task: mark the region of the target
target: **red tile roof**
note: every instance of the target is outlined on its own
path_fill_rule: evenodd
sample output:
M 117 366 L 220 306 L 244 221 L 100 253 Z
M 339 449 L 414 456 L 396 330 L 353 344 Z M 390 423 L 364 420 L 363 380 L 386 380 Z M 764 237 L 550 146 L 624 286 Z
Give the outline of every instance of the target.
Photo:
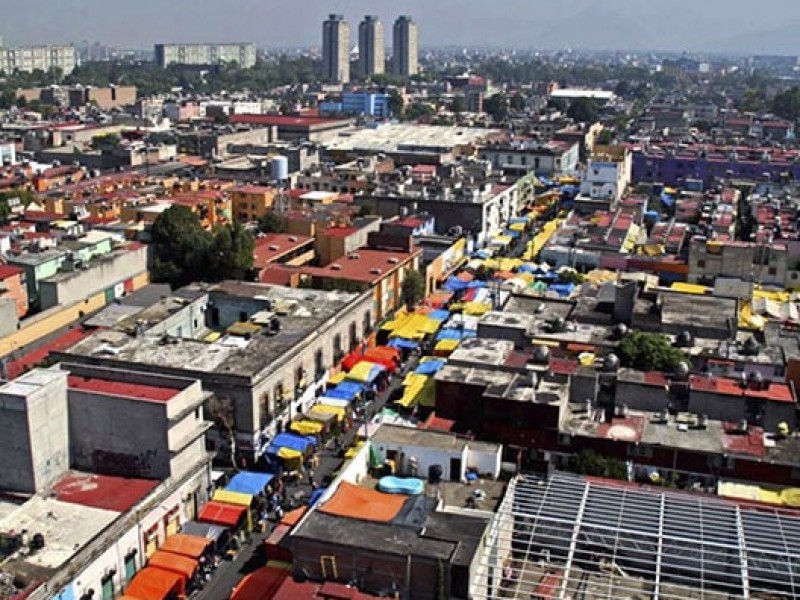
M 47 358 L 50 352 L 64 350 L 74 345 L 88 336 L 91 333 L 80 328 L 75 328 L 69 330 L 60 336 L 26 353 L 20 357 L 8 363 L 7 368 L 8 377 L 13 379 L 21 375 L 28 369 L 36 366 Z
M 301 272 L 312 276 L 324 278 L 343 279 L 372 284 L 379 281 L 389 273 L 397 269 L 408 262 L 421 253 L 421 250 L 416 250 L 410 253 L 395 251 L 388 251 L 365 249 L 358 249 L 348 256 L 342 257 L 333 263 L 324 267 L 301 267 Z
M 0 264 L 0 281 L 2 281 L 9 278 L 23 273 L 22 269 L 15 266 L 10 265 Z
M 68 379 L 68 388 L 109 396 L 113 396 L 152 402 L 165 403 L 178 394 L 181 390 L 158 386 L 122 382 L 97 378 L 92 378 L 70 375 Z
M 310 126 L 340 122 L 340 119 L 326 118 L 311 116 L 262 115 L 256 114 L 238 114 L 230 117 L 230 123 L 243 123 L 270 126 L 296 126 L 294 127 Z
M 345 226 L 341 227 L 329 227 L 322 230 L 321 234 L 324 235 L 334 237 L 346 237 L 358 231 L 358 228 L 350 226 Z
M 271 233 L 262 238 L 257 238 L 254 249 L 254 261 L 253 266 L 256 268 L 262 268 L 278 259 L 282 256 L 313 241 L 314 237 L 308 236 Z
M 118 512 L 126 512 L 159 485 L 160 481 L 154 480 L 136 479 L 105 475 L 71 472 L 64 476 L 54 485 L 53 490 L 58 500 L 75 504 Z

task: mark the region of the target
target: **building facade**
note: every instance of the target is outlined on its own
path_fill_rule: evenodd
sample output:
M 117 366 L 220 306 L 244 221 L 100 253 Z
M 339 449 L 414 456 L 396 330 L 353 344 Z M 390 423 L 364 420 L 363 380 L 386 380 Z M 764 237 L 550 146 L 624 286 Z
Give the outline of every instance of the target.
M 323 22 L 322 35 L 322 79 L 342 83 L 349 83 L 350 75 L 349 53 L 350 47 L 350 30 L 349 25 L 341 14 L 331 14 L 327 20 Z
M 52 69 L 58 69 L 65 75 L 70 74 L 78 64 L 75 48 L 70 45 L 54 45 L 48 46 L 13 47 L 4 48 L 0 46 L 0 72 L 11 73 L 16 71 L 29 72 L 40 70 L 47 72 Z
M 378 16 L 374 15 L 366 15 L 359 26 L 359 75 L 366 77 L 384 73 L 385 67 L 384 32 L 384 28 Z
M 217 65 L 232 62 L 236 63 L 243 68 L 250 68 L 256 65 L 256 46 L 252 43 L 232 43 L 228 44 L 157 44 L 154 48 L 156 63 L 163 68 L 172 64 L 201 66 L 206 65 Z
M 394 23 L 393 32 L 393 67 L 395 74 L 406 76 L 416 75 L 418 72 L 418 29 L 416 24 L 409 15 L 400 15 Z

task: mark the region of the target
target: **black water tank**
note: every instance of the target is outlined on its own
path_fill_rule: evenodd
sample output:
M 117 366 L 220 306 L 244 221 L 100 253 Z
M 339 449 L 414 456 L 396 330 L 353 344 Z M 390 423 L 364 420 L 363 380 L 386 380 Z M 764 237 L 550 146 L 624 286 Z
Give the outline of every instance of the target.
M 429 467 L 428 473 L 428 477 L 429 483 L 434 484 L 441 482 L 443 475 L 443 469 L 442 465 L 434 464 Z

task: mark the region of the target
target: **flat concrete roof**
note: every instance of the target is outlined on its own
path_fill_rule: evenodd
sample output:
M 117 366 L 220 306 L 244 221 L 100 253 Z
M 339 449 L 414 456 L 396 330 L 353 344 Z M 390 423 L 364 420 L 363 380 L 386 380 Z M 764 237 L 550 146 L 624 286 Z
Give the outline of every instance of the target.
M 373 128 L 367 128 L 325 138 L 325 146 L 330 151 L 347 151 L 356 150 L 391 153 L 401 152 L 438 153 L 448 152 L 457 146 L 473 144 L 491 135 L 499 133 L 499 130 L 478 128 L 399 124 L 391 124 Z
M 99 332 L 78 343 L 64 352 L 66 356 L 102 357 L 110 362 L 129 363 L 173 369 L 205 376 L 209 374 L 253 378 L 288 354 L 290 350 L 328 322 L 332 322 L 360 295 L 338 291 L 325 291 L 289 288 L 251 283 L 227 282 L 213 285 L 196 284 L 183 288 L 130 318 L 121 322 L 112 329 Z M 280 331 L 270 336 L 257 333 L 249 339 L 224 336 L 212 343 L 196 339 L 170 337 L 167 344 L 163 334 L 147 334 L 150 330 L 167 318 L 197 302 L 225 303 L 226 299 L 233 302 L 242 297 L 264 304 L 264 311 L 270 302 L 281 325 Z M 136 338 L 135 330 L 138 320 L 147 323 L 144 333 Z

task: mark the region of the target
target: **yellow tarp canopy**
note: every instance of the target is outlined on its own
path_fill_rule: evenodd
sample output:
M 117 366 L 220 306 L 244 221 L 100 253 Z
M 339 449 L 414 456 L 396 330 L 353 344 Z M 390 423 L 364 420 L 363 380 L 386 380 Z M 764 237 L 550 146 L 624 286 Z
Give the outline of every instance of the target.
M 670 287 L 671 290 L 677 291 L 683 293 L 695 295 L 704 295 L 711 291 L 709 287 L 701 285 L 682 282 L 674 282 Z
M 458 346 L 460 340 L 447 339 L 438 341 L 434 348 L 434 352 L 444 354 L 448 354 L 453 352 Z
M 559 227 L 562 221 L 561 219 L 553 219 L 544 225 L 541 230 L 528 244 L 526 251 L 523 255 L 523 260 L 533 260 L 540 252 Z
M 463 312 L 467 315 L 480 316 L 492 310 L 492 305 L 487 303 L 475 302 L 468 302 L 464 304 Z
M 318 404 L 313 406 L 309 412 L 312 417 L 314 413 L 322 415 L 335 415 L 338 421 L 343 421 L 346 415 L 346 411 L 344 408 L 322 404 Z
M 336 385 L 342 382 L 348 375 L 344 372 L 339 372 L 329 378 L 328 383 L 330 385 Z
M 303 454 L 299 451 L 289 448 L 285 447 L 281 447 L 278 451 L 278 458 L 289 460 L 302 458 Z
M 323 424 L 316 421 L 308 420 L 301 420 L 297 421 L 293 421 L 290 426 L 291 430 L 303 436 L 310 435 L 317 435 L 321 433 L 324 427 Z
M 509 225 L 509 229 L 514 231 L 523 232 L 524 232 L 525 228 L 525 224 L 523 223 L 513 223 Z
M 400 337 L 415 340 L 421 339 L 427 334 L 432 334 L 436 333 L 441 325 L 441 321 L 430 318 L 423 314 L 412 314 L 405 317 L 392 331 L 391 337 Z
M 256 335 L 263 327 L 248 322 L 236 322 L 227 328 L 226 332 L 232 335 L 242 337 Z
M 491 244 L 494 245 L 506 246 L 512 243 L 514 239 L 510 236 L 504 235 L 497 235 L 491 240 Z
M 371 362 L 362 360 L 353 367 L 347 375 L 347 379 L 359 382 L 360 383 L 365 383 L 369 381 L 372 369 L 377 366 L 382 366 Z

